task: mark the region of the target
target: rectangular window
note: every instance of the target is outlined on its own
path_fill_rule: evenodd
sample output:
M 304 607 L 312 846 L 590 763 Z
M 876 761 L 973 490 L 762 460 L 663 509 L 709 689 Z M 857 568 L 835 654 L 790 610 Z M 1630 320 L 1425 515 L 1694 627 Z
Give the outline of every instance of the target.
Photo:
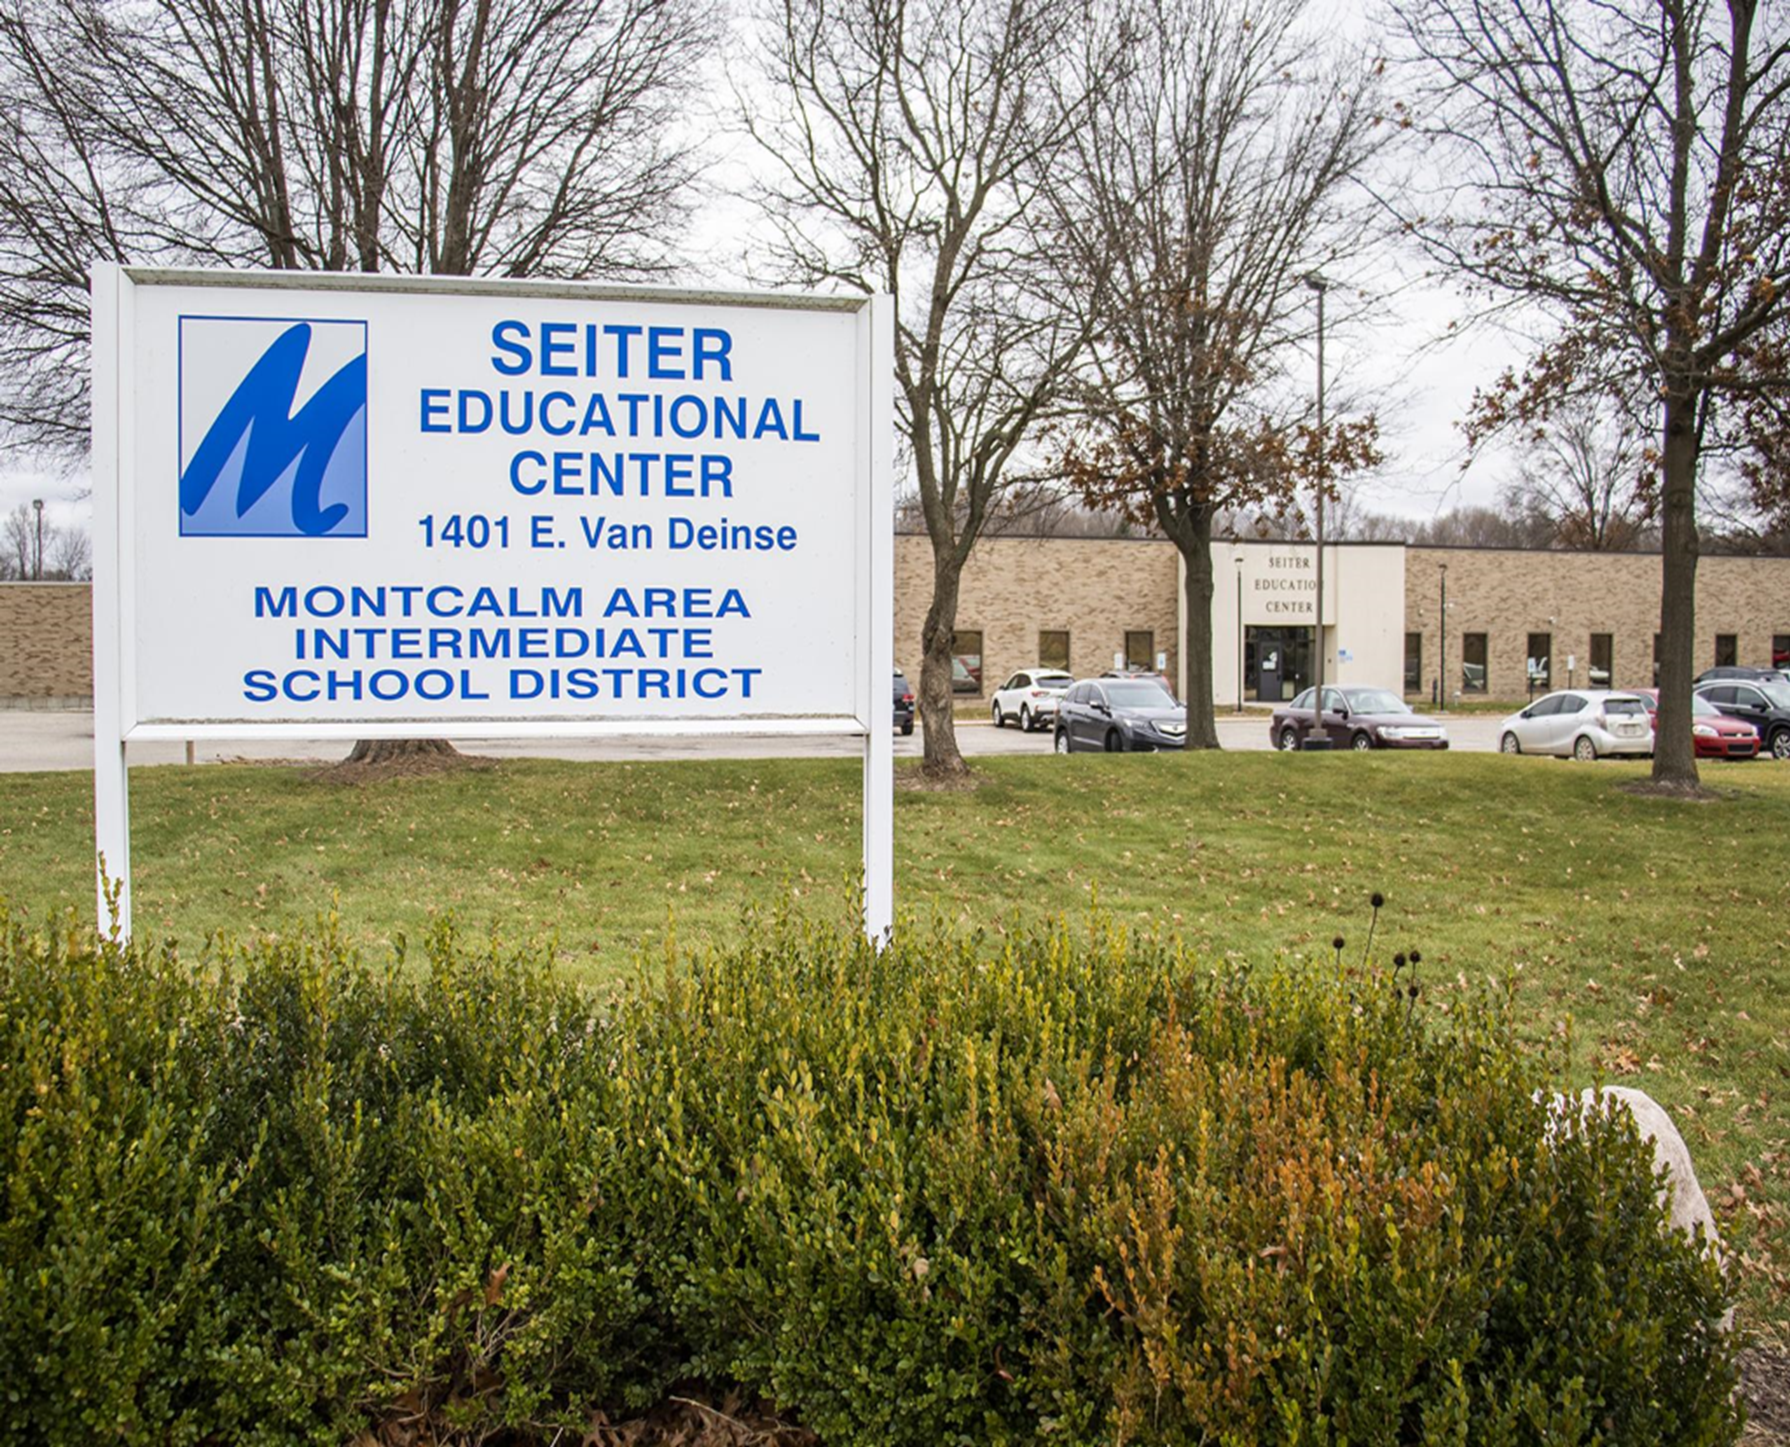
M 1738 664 L 1737 634 L 1716 634 L 1715 638 L 1714 665 L 1718 667 L 1732 667 Z
M 981 694 L 983 685 L 983 634 L 979 631 L 959 631 L 953 634 L 952 688 L 955 694 Z
M 1531 691 L 1544 692 L 1551 688 L 1551 635 L 1546 633 L 1532 633 L 1527 636 L 1526 658 L 1527 686 Z
M 1613 635 L 1606 633 L 1595 633 L 1590 636 L 1590 653 L 1588 683 L 1593 688 L 1613 688 Z
M 1487 652 L 1487 635 L 1483 633 L 1464 633 L 1462 637 L 1462 692 L 1482 694 L 1488 691 Z
M 1405 636 L 1404 675 L 1404 691 L 1407 695 L 1422 693 L 1422 632 L 1407 632 Z
M 1657 632 L 1653 636 L 1652 669 L 1652 686 L 1657 688 L 1659 684 L 1661 660 L 1661 634 Z
M 1773 634 L 1771 649 L 1771 667 L 1780 668 L 1790 667 L 1790 633 Z
M 1155 667 L 1153 631 L 1127 631 L 1125 635 L 1125 651 L 1126 667 L 1152 671 Z
M 1044 668 L 1070 672 L 1070 633 L 1066 630 L 1040 630 L 1038 637 L 1038 664 Z

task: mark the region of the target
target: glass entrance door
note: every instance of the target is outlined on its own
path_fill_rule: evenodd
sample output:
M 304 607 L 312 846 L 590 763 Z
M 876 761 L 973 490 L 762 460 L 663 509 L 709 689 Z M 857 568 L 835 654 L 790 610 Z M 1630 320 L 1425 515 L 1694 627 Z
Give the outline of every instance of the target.
M 1312 629 L 1305 627 L 1251 627 L 1245 629 L 1245 697 L 1262 702 L 1284 702 L 1312 683 Z

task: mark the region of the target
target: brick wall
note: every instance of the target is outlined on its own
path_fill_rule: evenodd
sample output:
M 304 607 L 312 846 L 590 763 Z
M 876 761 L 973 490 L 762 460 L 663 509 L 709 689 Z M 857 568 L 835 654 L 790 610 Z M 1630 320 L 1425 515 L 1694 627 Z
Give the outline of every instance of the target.
M 43 706 L 52 700 L 84 704 L 93 698 L 93 610 L 90 587 L 82 582 L 0 582 L 0 706 Z
M 1567 657 L 1577 658 L 1572 684 L 1586 686 L 1592 633 L 1613 634 L 1612 687 L 1652 687 L 1653 638 L 1659 627 L 1660 556 L 1412 547 L 1406 551 L 1405 628 L 1422 634 L 1423 696 L 1428 697 L 1439 661 L 1436 621 L 1440 608 L 1441 565 L 1447 565 L 1448 632 L 1447 659 L 1450 692 L 1461 686 L 1462 635 L 1473 631 L 1488 634 L 1488 698 L 1515 700 L 1526 695 L 1527 634 L 1550 633 L 1552 687 L 1567 687 Z M 1694 670 L 1714 666 L 1716 634 L 1737 634 L 1739 664 L 1767 666 L 1773 634 L 1790 634 L 1790 559 L 1713 556 L 1699 560 Z
M 1155 650 L 1168 654 L 1168 677 L 1177 678 L 1178 557 L 1173 545 L 1157 540 L 986 538 L 976 544 L 962 575 L 957 623 L 960 630 L 983 632 L 983 698 L 992 693 L 1015 669 L 1037 663 L 1039 630 L 1070 631 L 1070 668 L 1078 674 L 1096 674 L 1111 666 L 1113 654 L 1124 650 L 1126 631 L 1152 631 Z M 895 662 L 918 688 L 922 628 L 932 592 L 932 552 L 925 535 L 898 534 L 895 553 Z
M 85 706 L 92 697 L 92 640 L 90 586 L 84 583 L 0 583 L 0 706 L 47 706 L 52 702 Z

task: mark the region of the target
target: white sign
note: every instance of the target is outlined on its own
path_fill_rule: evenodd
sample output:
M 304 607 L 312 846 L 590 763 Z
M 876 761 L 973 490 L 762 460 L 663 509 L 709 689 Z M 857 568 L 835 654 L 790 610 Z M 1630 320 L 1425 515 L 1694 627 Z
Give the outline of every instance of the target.
M 264 736 L 319 738 L 737 732 L 855 735 L 888 766 L 892 554 L 890 340 L 886 301 L 413 278 L 147 271 L 95 269 L 96 745 L 102 757 L 130 739 Z M 126 845 L 102 798 L 101 844 L 119 877 Z

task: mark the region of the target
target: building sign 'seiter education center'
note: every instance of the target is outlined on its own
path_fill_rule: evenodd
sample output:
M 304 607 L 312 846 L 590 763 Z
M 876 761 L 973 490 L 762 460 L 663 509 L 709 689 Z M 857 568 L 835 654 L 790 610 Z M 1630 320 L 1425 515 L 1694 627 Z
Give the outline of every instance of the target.
M 741 732 L 858 737 L 865 748 L 866 930 L 882 936 L 891 921 L 892 315 L 886 299 L 701 294 L 546 283 L 158 271 L 102 266 L 94 272 L 95 690 L 97 839 L 106 872 L 123 883 L 123 925 L 129 925 L 126 743 L 132 739 L 465 737 Z

